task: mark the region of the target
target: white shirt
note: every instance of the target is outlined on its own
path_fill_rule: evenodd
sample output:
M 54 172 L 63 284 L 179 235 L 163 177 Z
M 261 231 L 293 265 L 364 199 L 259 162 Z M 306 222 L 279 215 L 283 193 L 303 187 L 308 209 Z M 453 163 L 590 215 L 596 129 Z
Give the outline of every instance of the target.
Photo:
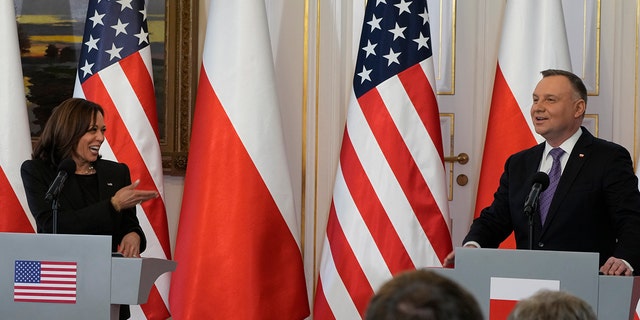
M 582 133 L 582 129 L 578 128 L 576 132 L 559 146 L 564 152 L 561 156 L 561 171 L 562 173 L 568 161 L 570 155 L 574 147 Z M 553 157 L 549 154 L 553 147 L 547 142 L 545 142 L 545 147 L 538 171 L 544 172 L 548 174 L 551 168 L 553 161 Z

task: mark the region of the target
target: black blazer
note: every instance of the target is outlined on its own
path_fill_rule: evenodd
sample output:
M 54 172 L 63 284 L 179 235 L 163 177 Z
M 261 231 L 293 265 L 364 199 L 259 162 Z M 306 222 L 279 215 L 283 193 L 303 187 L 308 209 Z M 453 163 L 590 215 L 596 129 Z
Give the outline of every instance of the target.
M 98 160 L 94 165 L 98 182 L 97 189 L 99 201 L 91 203 L 84 197 L 76 174 L 69 175 L 59 195 L 58 226 L 58 233 L 69 234 L 112 235 L 112 251 L 116 250 L 118 245 L 126 234 L 133 231 L 139 234 L 141 239 L 140 253 L 146 248 L 146 239 L 137 219 L 135 208 L 125 209 L 120 212 L 115 211 L 110 202 L 111 197 L 121 188 L 131 184 L 129 168 L 124 164 L 105 160 Z M 21 167 L 21 174 L 30 210 L 36 221 L 38 233 L 52 233 L 53 225 L 51 203 L 45 200 L 45 195 L 50 185 L 57 175 L 57 170 L 41 160 L 26 160 Z
M 596 138 L 583 127 L 583 132 L 570 155 L 561 177 L 549 210 L 546 223 L 542 227 L 539 213 L 535 214 L 534 223 L 533 249 L 542 250 L 596 252 L 600 253 L 600 266 L 611 256 L 625 260 L 631 264 L 637 274 L 640 269 L 640 193 L 638 189 L 638 180 L 633 171 L 631 156 L 625 148 L 617 144 Z M 476 240 L 482 247 L 495 248 L 513 231 L 518 249 L 529 249 L 529 228 L 528 219 L 523 210 L 525 200 L 532 186 L 531 178 L 538 170 L 545 145 L 542 143 L 538 145 L 510 156 L 505 165 L 498 189 L 494 195 L 494 202 L 482 211 L 479 217 L 474 220 L 463 243 Z

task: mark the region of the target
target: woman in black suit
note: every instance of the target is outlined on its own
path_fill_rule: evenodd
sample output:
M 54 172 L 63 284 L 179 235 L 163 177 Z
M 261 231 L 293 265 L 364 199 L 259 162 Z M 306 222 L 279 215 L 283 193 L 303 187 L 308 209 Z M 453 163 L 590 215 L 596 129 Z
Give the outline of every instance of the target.
M 53 214 L 52 205 L 46 198 L 47 191 L 60 170 L 68 171 L 68 176 L 58 195 L 58 208 L 57 233 L 76 234 L 107 235 L 112 236 L 112 250 L 126 257 L 138 257 L 146 246 L 146 239 L 136 216 L 136 205 L 158 196 L 158 192 L 135 189 L 139 181 L 132 184 L 128 167 L 121 163 L 100 159 L 99 150 L 105 136 L 104 110 L 98 104 L 82 99 L 72 98 L 62 102 L 54 111 L 48 121 L 34 150 L 33 159 L 25 161 L 20 169 L 30 210 L 36 221 L 38 233 L 53 233 Z M 128 319 L 128 308 L 121 308 L 121 319 Z

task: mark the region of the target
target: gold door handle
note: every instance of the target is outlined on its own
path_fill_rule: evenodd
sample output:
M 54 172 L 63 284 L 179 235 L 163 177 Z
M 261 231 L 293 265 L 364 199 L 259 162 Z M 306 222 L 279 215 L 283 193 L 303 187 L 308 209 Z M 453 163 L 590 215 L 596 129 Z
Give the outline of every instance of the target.
M 468 154 L 464 153 L 461 153 L 456 156 L 444 157 L 444 161 L 447 162 L 458 162 L 458 163 L 463 165 L 469 162 L 469 158 Z

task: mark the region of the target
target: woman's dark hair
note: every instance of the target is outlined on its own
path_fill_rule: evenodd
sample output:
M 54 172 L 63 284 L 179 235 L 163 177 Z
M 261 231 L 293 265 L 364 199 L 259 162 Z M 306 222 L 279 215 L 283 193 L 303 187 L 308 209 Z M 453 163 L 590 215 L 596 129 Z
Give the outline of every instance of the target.
M 55 109 L 47 122 L 37 143 L 36 143 L 32 157 L 34 159 L 40 159 L 55 167 L 64 159 L 71 158 L 80 139 L 87 131 L 92 124 L 96 121 L 98 112 L 104 117 L 104 111 L 102 107 L 95 103 L 84 99 L 76 98 L 70 98 L 59 104 Z

